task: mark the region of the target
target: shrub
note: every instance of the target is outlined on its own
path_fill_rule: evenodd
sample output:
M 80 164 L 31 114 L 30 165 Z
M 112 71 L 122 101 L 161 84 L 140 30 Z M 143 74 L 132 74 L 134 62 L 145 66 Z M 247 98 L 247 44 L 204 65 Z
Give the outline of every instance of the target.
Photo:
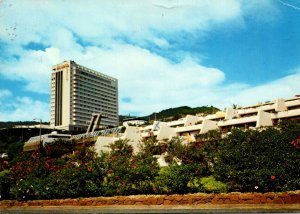
M 0 172 L 5 170 L 8 169 L 9 169 L 9 164 L 8 160 L 4 159 L 0 159 Z
M 262 130 L 248 130 L 244 131 L 237 129 L 232 130 L 232 133 L 227 137 L 226 142 L 222 145 L 216 162 L 215 171 L 216 178 L 229 183 L 232 190 L 239 191 L 259 191 L 263 192 L 268 191 L 282 191 L 299 189 L 300 169 L 298 166 L 300 165 L 300 149 L 290 143 L 296 138 L 299 133 L 298 126 L 288 123 L 288 128 L 274 129 L 276 128 L 266 128 Z
M 75 142 L 73 141 L 58 139 L 59 140 L 55 140 L 55 141 L 45 145 L 46 146 L 42 149 L 43 155 L 48 157 L 55 158 L 59 158 L 64 155 L 67 154 L 69 154 L 73 152 L 75 146 Z
M 9 197 L 10 186 L 12 185 L 12 181 L 10 177 L 9 176 L 9 170 L 5 170 L 0 172 L 0 200 L 6 199 L 10 198 Z
M 102 184 L 102 191 L 103 195 L 109 196 L 114 195 L 119 195 L 142 194 L 153 193 L 153 183 L 154 179 L 158 172 L 159 168 L 156 158 L 153 157 L 151 150 L 152 144 L 142 144 L 139 153 L 134 155 L 132 146 L 129 145 L 127 141 L 118 141 L 110 145 L 111 151 L 107 153 L 102 153 L 102 158 L 105 164 L 105 175 L 104 181 Z
M 169 166 L 161 169 L 157 178 L 156 179 L 156 183 L 158 190 L 159 193 L 175 194 L 176 193 L 181 194 L 188 193 L 190 190 L 188 186 L 189 181 L 194 178 L 191 178 L 191 174 L 190 172 L 194 170 L 193 167 L 195 166 L 191 165 L 181 165 L 173 164 Z
M 183 154 L 185 147 L 182 142 L 182 140 L 178 137 L 173 137 L 173 138 L 165 143 L 162 144 L 162 146 L 166 152 L 165 161 L 170 164 L 177 164 L 182 160 Z
M 72 142 L 57 141 L 52 144 L 49 144 L 45 147 L 31 153 L 22 153 L 13 161 L 10 173 L 10 177 L 14 180 L 15 184 L 12 188 L 11 191 L 14 198 L 25 200 L 32 199 L 47 199 L 86 196 L 93 196 L 100 195 L 100 185 L 103 180 L 102 163 L 94 151 L 84 144 L 76 145 Z
M 213 176 L 208 176 L 210 177 L 204 177 L 200 179 L 200 183 L 202 184 L 203 188 L 204 191 L 210 193 L 224 193 L 228 191 L 228 186 L 226 184 L 216 180 Z

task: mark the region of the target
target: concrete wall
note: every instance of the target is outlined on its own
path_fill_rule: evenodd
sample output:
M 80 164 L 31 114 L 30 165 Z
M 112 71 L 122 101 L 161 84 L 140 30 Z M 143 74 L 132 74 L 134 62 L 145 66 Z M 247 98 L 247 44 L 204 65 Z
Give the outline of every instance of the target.
M 168 126 L 164 125 L 162 127 L 161 125 L 159 132 L 158 130 L 157 140 L 161 140 L 168 139 L 170 140 L 171 138 L 176 136 L 176 132 L 175 128 L 172 128 Z
M 135 153 L 137 153 L 139 148 L 138 147 L 139 144 L 142 140 L 142 136 L 140 132 L 138 127 L 128 126 L 127 126 L 125 131 L 124 134 L 121 139 L 123 140 L 128 139 L 129 141 L 128 143 L 133 146 L 134 152 Z
M 257 120 L 256 127 L 260 127 L 271 126 L 273 125 L 271 117 L 271 114 L 267 112 L 262 111 L 264 110 L 259 110 L 257 116 Z
M 95 152 L 99 154 L 102 152 L 100 151 L 109 151 L 110 149 L 108 148 L 109 144 L 113 143 L 113 141 L 114 143 L 116 139 L 115 137 L 111 137 L 99 136 L 97 139 L 97 140 L 94 147 L 95 148 Z
M 204 119 L 202 123 L 202 127 L 200 131 L 200 134 L 203 134 L 208 132 L 209 131 L 218 129 L 218 126 L 216 121 L 212 121 L 207 119 Z

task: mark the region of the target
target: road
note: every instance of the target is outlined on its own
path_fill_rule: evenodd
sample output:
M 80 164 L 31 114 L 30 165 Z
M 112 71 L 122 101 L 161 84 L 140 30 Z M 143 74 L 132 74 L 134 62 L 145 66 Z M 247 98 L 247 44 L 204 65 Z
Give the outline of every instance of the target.
M 112 213 L 211 213 L 253 213 L 300 213 L 300 204 L 282 205 L 271 205 L 273 204 L 255 205 L 215 205 L 209 204 L 211 205 L 179 206 L 105 206 L 93 207 L 95 206 L 87 207 L 69 207 L 20 207 L 0 208 L 0 214 L 24 214 L 28 213 L 33 214 L 58 214 L 62 213 L 65 214 L 78 213 L 89 214 Z

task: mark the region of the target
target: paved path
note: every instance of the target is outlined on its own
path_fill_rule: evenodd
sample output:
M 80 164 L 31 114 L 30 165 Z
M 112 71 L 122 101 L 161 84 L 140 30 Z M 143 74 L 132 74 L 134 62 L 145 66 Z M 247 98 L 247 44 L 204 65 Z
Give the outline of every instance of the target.
M 281 205 L 275 204 L 251 205 L 244 204 L 234 205 L 219 205 L 208 204 L 204 205 L 184 206 L 161 206 L 157 205 L 145 206 L 141 205 L 137 206 L 102 206 L 94 207 L 96 206 L 73 207 L 67 206 L 69 207 L 22 207 L 0 208 L 0 214 L 22 213 L 26 214 L 27 213 L 55 214 L 62 213 L 66 214 L 75 213 L 93 214 L 104 213 L 300 213 L 300 204 L 285 204 Z

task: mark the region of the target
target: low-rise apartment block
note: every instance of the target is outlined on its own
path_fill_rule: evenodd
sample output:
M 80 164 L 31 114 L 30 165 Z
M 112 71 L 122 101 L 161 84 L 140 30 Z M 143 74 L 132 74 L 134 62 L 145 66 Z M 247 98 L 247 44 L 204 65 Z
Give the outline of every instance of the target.
M 219 130 L 225 133 L 230 132 L 232 128 L 241 128 L 246 129 L 250 128 L 254 129 L 264 127 L 276 126 L 280 120 L 287 119 L 300 119 L 300 96 L 296 96 L 288 99 L 277 99 L 270 102 L 260 103 L 251 106 L 239 107 L 234 109 L 230 107 L 225 110 L 227 111 L 220 111 L 214 114 L 204 116 L 190 115 L 180 119 L 169 122 L 154 121 L 153 124 L 141 127 L 137 126 L 128 125 L 121 131 L 109 136 L 99 136 L 95 146 L 97 151 L 103 150 L 103 148 L 107 149 L 107 145 L 117 140 L 128 139 L 131 144 L 137 152 L 139 143 L 153 136 L 157 141 L 165 140 L 169 140 L 174 137 L 181 137 L 186 142 L 190 142 L 195 141 L 195 135 L 207 133 L 212 130 Z

